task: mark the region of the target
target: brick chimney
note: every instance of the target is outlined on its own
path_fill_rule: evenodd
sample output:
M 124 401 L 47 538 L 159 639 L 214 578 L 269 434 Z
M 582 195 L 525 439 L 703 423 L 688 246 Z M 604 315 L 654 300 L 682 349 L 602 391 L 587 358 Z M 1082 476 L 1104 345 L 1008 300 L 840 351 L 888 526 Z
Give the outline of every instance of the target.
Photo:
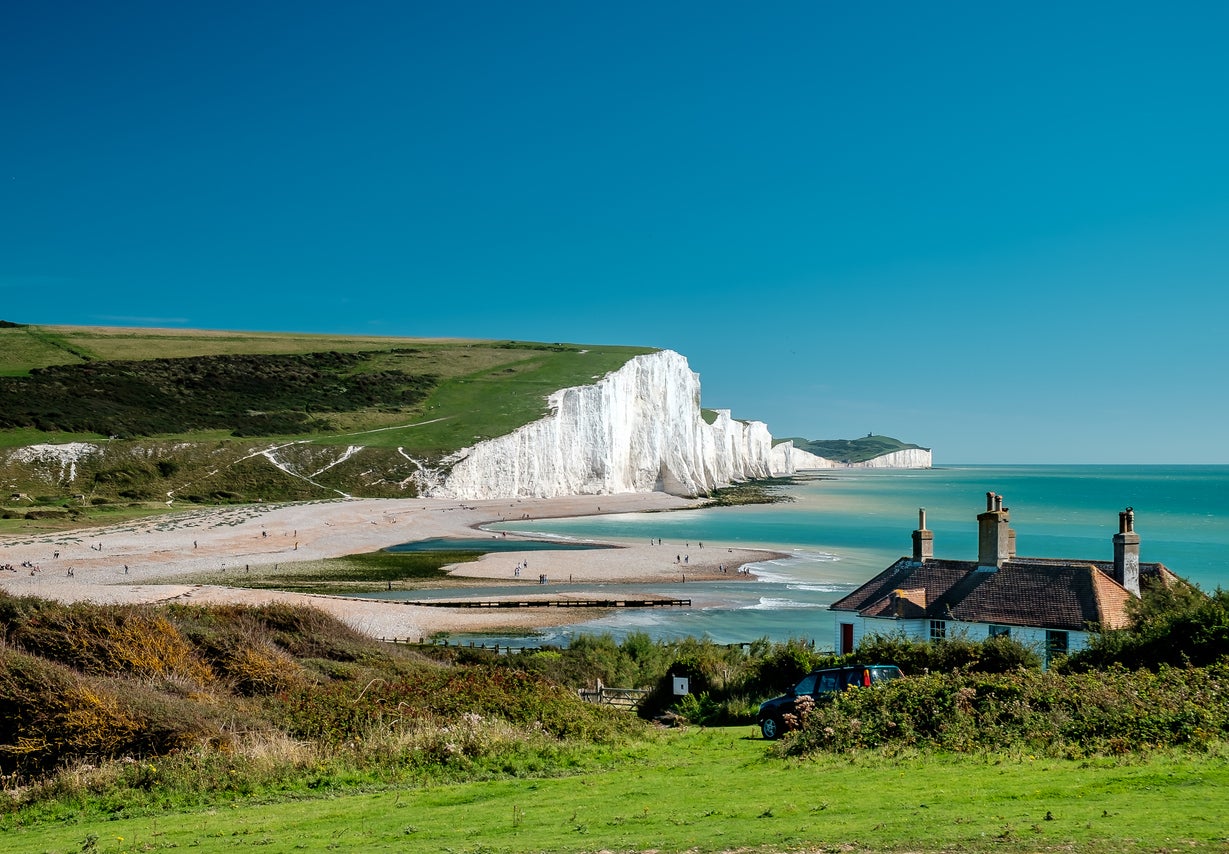
M 992 492 L 987 492 L 987 511 L 977 516 L 979 537 L 978 558 L 979 568 L 995 570 L 1001 567 L 1004 561 L 1014 557 L 1015 547 L 1015 536 L 1009 525 L 1009 511 L 1003 507 L 1003 497 Z
M 933 532 L 926 529 L 926 513 L 925 508 L 919 508 L 919 528 L 912 533 L 913 549 L 913 562 L 920 563 L 932 559 L 934 554 L 933 547 Z
M 1113 536 L 1114 568 L 1113 578 L 1128 591 L 1138 597 L 1140 593 L 1139 578 L 1139 559 L 1140 537 L 1134 530 L 1134 517 L 1133 508 L 1129 507 L 1119 513 L 1119 532 Z

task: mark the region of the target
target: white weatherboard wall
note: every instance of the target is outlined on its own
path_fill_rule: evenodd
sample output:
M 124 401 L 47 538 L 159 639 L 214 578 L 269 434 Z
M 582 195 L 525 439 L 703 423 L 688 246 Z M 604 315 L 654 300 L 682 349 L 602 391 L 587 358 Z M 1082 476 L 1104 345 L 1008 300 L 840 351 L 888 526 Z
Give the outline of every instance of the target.
M 834 649 L 840 650 L 841 623 L 853 624 L 853 643 L 855 647 L 869 636 L 900 637 L 919 642 L 930 641 L 930 619 L 909 620 L 860 616 L 849 612 L 837 611 L 833 613 L 835 617 Z M 990 624 L 946 620 L 945 625 L 946 637 L 950 639 L 963 639 L 979 642 L 989 639 Z M 1018 626 L 1010 626 L 1010 638 L 1039 654 L 1044 662 L 1048 631 L 1042 628 Z M 1091 633 L 1069 629 L 1066 633 L 1068 637 L 1068 654 L 1073 654 L 1087 648 Z
M 765 423 L 734 421 L 728 411 L 720 411 L 712 426 L 701 418 L 699 378 L 682 355 L 669 350 L 636 357 L 592 385 L 562 389 L 548 398 L 553 413 L 514 432 L 460 451 L 443 484 L 431 490 L 432 496 L 472 499 L 661 491 L 682 495 L 697 495 L 736 481 L 772 475 L 772 438 Z

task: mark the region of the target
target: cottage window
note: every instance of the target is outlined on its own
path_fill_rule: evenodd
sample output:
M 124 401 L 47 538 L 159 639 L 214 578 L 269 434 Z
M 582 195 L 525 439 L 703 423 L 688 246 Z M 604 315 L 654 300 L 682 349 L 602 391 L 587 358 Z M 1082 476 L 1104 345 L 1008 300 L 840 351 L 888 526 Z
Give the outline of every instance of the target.
M 1048 667 L 1056 658 L 1067 655 L 1068 649 L 1068 632 L 1064 631 L 1047 630 L 1046 635 L 1046 666 Z
M 931 620 L 929 624 L 930 637 L 931 641 L 938 641 L 946 638 L 946 623 L 942 620 Z
M 988 634 L 989 638 L 997 638 L 1001 637 L 1006 638 L 1011 638 L 1011 627 L 1002 625 L 990 624 Z

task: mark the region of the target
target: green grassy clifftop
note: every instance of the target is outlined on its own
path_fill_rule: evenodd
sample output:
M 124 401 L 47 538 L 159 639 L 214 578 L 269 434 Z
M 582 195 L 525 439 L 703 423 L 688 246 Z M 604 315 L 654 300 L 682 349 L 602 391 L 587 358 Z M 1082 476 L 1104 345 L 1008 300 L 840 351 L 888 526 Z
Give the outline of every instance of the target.
M 652 349 L 551 343 L 86 327 L 32 326 L 0 322 L 0 484 L 6 509 L 24 516 L 36 512 L 79 514 L 84 507 L 176 499 L 202 502 L 311 499 L 345 494 L 401 497 L 417 494 L 417 475 L 463 447 L 510 432 L 547 414 L 546 396 L 560 388 L 588 384 Z M 29 447 L 46 444 L 70 447 L 37 453 Z

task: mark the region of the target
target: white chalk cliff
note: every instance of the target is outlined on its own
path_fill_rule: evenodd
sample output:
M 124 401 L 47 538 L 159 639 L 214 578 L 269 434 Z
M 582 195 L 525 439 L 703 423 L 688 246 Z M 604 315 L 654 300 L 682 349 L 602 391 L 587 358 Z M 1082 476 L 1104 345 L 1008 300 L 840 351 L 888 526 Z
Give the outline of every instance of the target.
M 791 473 L 814 470 L 842 468 L 890 468 L 909 469 L 932 468 L 932 451 L 928 449 L 904 449 L 879 456 L 865 461 L 854 463 L 843 463 L 824 458 L 794 447 L 792 441 L 786 441 L 774 446 L 772 450 L 772 461 L 774 473 Z
M 932 451 L 928 449 L 917 448 L 915 449 L 904 449 L 879 456 L 863 462 L 849 464 L 848 467 L 865 468 L 892 468 L 909 469 L 932 468 Z
M 765 423 L 734 421 L 728 411 L 721 411 L 711 426 L 701 416 L 699 378 L 682 355 L 669 350 L 636 357 L 591 385 L 562 389 L 549 396 L 551 414 L 514 432 L 461 450 L 442 484 L 427 489 L 432 496 L 472 499 L 659 491 L 682 495 L 698 495 L 737 481 L 786 473 L 772 465 L 772 438 Z
M 792 441 L 787 440 L 773 446 L 771 454 L 773 472 L 782 474 L 821 469 L 829 469 L 843 466 L 835 461 L 818 456 L 794 446 Z

